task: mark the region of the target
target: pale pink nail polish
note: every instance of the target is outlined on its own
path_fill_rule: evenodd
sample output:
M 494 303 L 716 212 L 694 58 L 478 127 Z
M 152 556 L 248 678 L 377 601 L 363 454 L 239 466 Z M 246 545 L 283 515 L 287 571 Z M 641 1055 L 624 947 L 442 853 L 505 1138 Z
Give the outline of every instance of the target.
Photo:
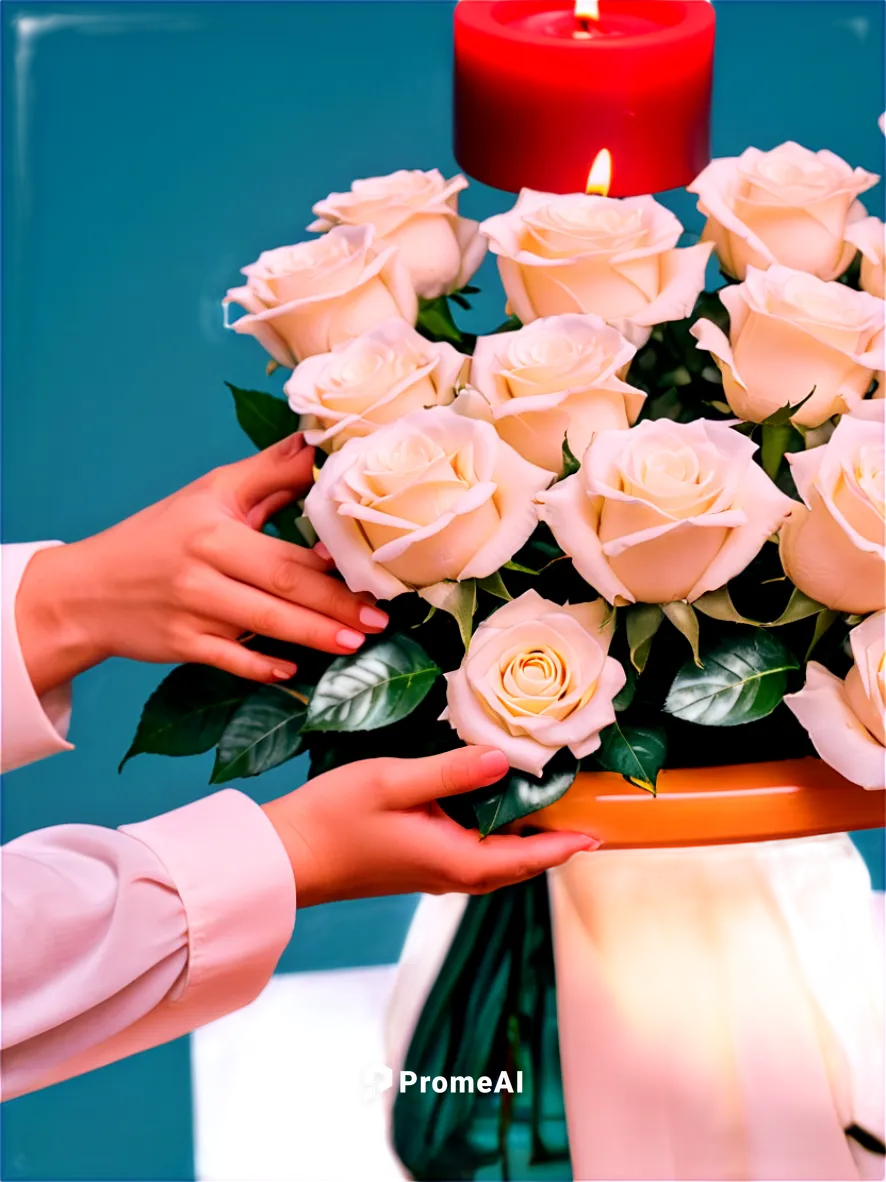
M 287 680 L 294 676 L 297 670 L 295 666 L 288 669 L 281 667 L 274 667 L 272 671 L 275 678 L 282 680 Z
M 317 542 L 314 547 L 314 551 L 322 560 L 331 560 L 331 554 L 326 546 L 321 542 Z
M 382 629 L 386 627 L 389 621 L 388 615 L 384 612 L 374 607 L 367 606 L 359 609 L 359 619 L 362 625 L 368 628 L 378 629 Z
M 365 641 L 365 637 L 362 633 L 349 629 L 341 629 L 336 636 L 336 642 L 342 647 L 353 651 L 360 647 Z
M 603 843 L 599 839 L 588 837 L 581 847 L 579 852 L 590 852 L 599 849 Z

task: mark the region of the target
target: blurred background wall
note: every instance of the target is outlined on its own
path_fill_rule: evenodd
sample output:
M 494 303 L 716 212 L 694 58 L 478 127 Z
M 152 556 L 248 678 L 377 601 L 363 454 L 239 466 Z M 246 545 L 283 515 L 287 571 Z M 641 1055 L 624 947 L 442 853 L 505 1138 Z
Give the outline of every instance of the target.
M 358 178 L 410 166 L 456 172 L 450 141 L 451 4 L 406 0 L 397 2 L 2 4 L 3 189 L 2 539 L 77 538 L 104 527 L 246 451 L 223 381 L 279 391 L 281 380 L 263 378 L 265 356 L 255 342 L 224 332 L 218 300 L 260 250 L 303 238 L 312 202 Z M 795 139 L 811 148 L 829 147 L 855 165 L 882 171 L 884 142 L 875 122 L 883 107 L 883 7 L 879 0 L 720 0 L 713 147 L 718 156 Z M 187 1179 L 195 1176 L 189 1040 L 183 1040 L 3 1108 L 3 1179 Z M 206 793 L 211 757 L 179 761 L 142 756 L 116 775 L 144 701 L 163 671 L 114 661 L 79 679 L 71 734 L 78 750 L 6 777 L 2 800 L 2 840 L 39 827 L 73 821 L 113 826 L 167 810 Z M 406 898 L 333 905 L 300 914 L 294 939 L 279 967 L 284 975 L 394 963 L 415 902 Z M 490 257 L 476 279 L 482 289 L 467 327 L 478 329 L 500 322 L 503 299 Z M 257 781 L 237 784 L 263 800 L 295 787 L 305 769 L 296 761 Z M 462 212 L 480 219 L 511 204 L 508 196 L 474 185 L 462 199 Z M 876 886 L 883 887 L 883 834 L 860 837 Z M 680 192 L 664 197 L 690 230 L 701 229 L 693 199 Z M 871 211 L 883 216 L 883 185 L 863 198 Z

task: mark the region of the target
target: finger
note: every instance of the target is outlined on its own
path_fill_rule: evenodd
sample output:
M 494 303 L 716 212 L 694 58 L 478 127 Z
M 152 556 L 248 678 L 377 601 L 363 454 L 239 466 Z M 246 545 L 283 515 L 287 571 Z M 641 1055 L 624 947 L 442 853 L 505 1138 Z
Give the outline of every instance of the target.
M 314 449 L 306 446 L 300 434 L 295 434 L 255 455 L 223 469 L 219 477 L 233 493 L 238 507 L 245 516 L 260 503 L 273 494 L 291 490 L 293 498 L 302 495 L 312 482 Z
M 275 597 L 265 592 L 219 575 L 208 581 L 201 594 L 201 612 L 226 625 L 234 625 L 243 631 L 340 655 L 353 653 L 365 642 L 365 634 L 317 612 Z
M 576 854 L 597 849 L 601 843 L 595 838 L 575 833 L 547 833 L 525 838 L 514 836 L 493 836 L 481 841 L 469 831 L 463 831 L 467 839 L 453 865 L 462 888 L 471 893 L 482 893 L 531 878 L 546 870 L 563 864 Z
M 215 523 L 212 529 L 197 533 L 192 540 L 192 550 L 195 556 L 213 568 L 249 584 L 255 582 L 252 576 L 256 564 L 262 567 L 271 567 L 275 560 L 326 573 L 332 569 L 332 563 L 313 548 L 298 545 L 260 533 L 257 529 L 250 528 L 241 521 L 225 518 Z M 240 559 L 236 567 L 237 571 L 249 570 L 247 576 L 232 573 L 232 560 L 242 555 L 248 557 Z
M 389 616 L 349 590 L 343 582 L 323 572 L 329 566 L 313 552 L 262 534 L 237 528 L 237 523 L 231 523 L 230 530 L 221 531 L 214 568 L 233 579 L 314 611 L 330 619 L 365 632 L 379 632 L 387 626 Z M 237 535 L 229 540 L 225 535 Z
M 384 760 L 385 767 L 381 772 L 386 799 L 395 807 L 405 808 L 432 802 L 440 797 L 458 794 L 494 783 L 508 772 L 508 759 L 495 748 L 470 746 L 453 750 L 436 756 L 407 760 Z
M 262 500 L 247 513 L 247 523 L 253 530 L 261 530 L 272 516 L 287 506 L 294 500 L 296 495 L 292 489 L 277 491 Z
M 194 644 L 188 659 L 200 664 L 209 665 L 241 677 L 265 683 L 276 683 L 290 679 L 297 671 L 297 665 L 278 657 L 270 657 L 250 650 L 235 642 L 217 636 L 203 635 Z

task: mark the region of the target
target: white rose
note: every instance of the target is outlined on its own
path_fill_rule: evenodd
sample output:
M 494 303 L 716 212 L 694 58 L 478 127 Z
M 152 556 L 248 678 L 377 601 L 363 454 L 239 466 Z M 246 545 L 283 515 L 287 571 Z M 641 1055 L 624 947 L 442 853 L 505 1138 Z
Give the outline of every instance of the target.
M 437 169 L 427 171 L 399 170 L 389 175 L 354 181 L 348 193 L 332 193 L 312 207 L 318 219 L 307 227 L 313 231 L 325 231 L 340 225 L 372 225 L 379 244 L 397 246 L 419 297 L 432 298 L 456 290 L 466 284 L 482 262 L 486 249 L 485 240 L 480 236 L 478 222 L 458 215 L 458 193 L 468 187 L 467 179 L 459 175 L 447 181 Z
M 795 405 L 809 398 L 791 419 L 798 425 L 816 428 L 834 415 L 847 412 L 864 397 L 883 362 L 885 302 L 863 292 L 775 264 L 764 272 L 749 265 L 745 282 L 722 289 L 719 297 L 730 313 L 729 337 L 710 321 L 700 319 L 691 330 L 702 348 L 712 352 L 722 373 L 725 397 L 734 413 L 747 421 L 761 422 L 788 403 Z
M 499 269 L 511 311 L 525 324 L 543 316 L 565 313 L 595 313 L 620 328 L 636 346 L 645 342 L 655 324 L 688 317 L 704 284 L 704 271 L 712 247 L 706 244 L 676 249 L 683 228 L 674 215 L 648 195 L 621 199 L 576 194 L 556 195 L 524 189 L 511 211 L 485 220 L 480 229 L 499 258 Z
M 327 352 L 340 342 L 352 338 L 387 319 L 398 317 L 414 325 L 418 314 L 417 298 L 407 272 L 397 255 L 396 246 L 381 248 L 374 242 L 372 227 L 341 227 L 319 239 L 263 252 L 256 262 L 242 269 L 248 285 L 227 291 L 223 304 L 237 303 L 248 311 L 231 326 L 236 332 L 253 334 L 277 362 L 288 367 L 313 354 Z
M 703 419 L 684 424 L 663 419 L 644 422 L 626 432 L 612 431 L 597 435 L 585 454 L 579 471 L 540 495 L 541 515 L 581 576 L 612 604 L 639 602 L 665 604 L 678 600 L 692 601 L 704 593 L 722 587 L 750 563 L 770 535 L 777 531 L 792 503 L 753 460 L 756 445 L 726 424 Z
M 534 496 L 550 483 L 554 475 L 527 462 L 499 438 L 492 425 L 460 416 L 447 407 L 416 411 L 366 437 L 353 439 L 328 458 L 307 498 L 304 511 L 353 592 L 366 591 L 386 600 L 409 590 L 434 586 L 444 581 L 487 577 L 499 569 L 528 539 L 539 520 Z
M 849 226 L 846 231 L 846 241 L 861 251 L 862 256 L 860 274 L 860 279 L 863 290 L 882 299 L 884 295 L 884 254 L 886 247 L 884 240 L 884 223 L 877 217 L 867 217 Z
M 780 554 L 785 573 L 803 593 L 834 610 L 862 614 L 886 608 L 886 490 L 884 486 L 884 401 L 864 400 L 851 414 L 843 416 L 826 445 L 788 456 L 792 474 L 803 503 L 793 502 L 780 536 Z
M 825 280 L 836 279 L 849 265 L 856 249 L 846 242 L 846 227 L 865 216 L 865 209 L 856 197 L 876 184 L 879 177 L 859 168 L 854 169 L 831 151 L 813 152 L 793 142 L 787 142 L 767 152 L 751 147 L 738 157 L 714 159 L 687 189 L 699 196 L 698 209 L 708 217 L 702 238 L 713 243 L 723 270 L 742 280 L 749 264 L 763 270 L 775 262 L 812 273 Z
M 511 766 L 538 776 L 557 751 L 567 746 L 578 759 L 600 748 L 600 731 L 615 721 L 613 700 L 627 681 L 623 666 L 607 655 L 614 622 L 605 623 L 608 609 L 603 601 L 561 606 L 531 590 L 498 609 L 477 628 L 460 668 L 447 674 L 447 707 L 443 715 L 465 743 L 496 746 L 507 756 Z
M 336 451 L 351 438 L 368 435 L 383 425 L 415 410 L 453 402 L 456 384 L 466 371 L 470 360 L 446 343 L 430 343 L 403 320 L 388 320 L 352 340 L 336 346 L 331 352 L 312 356 L 300 363 L 284 386 L 292 410 L 302 416 L 301 425 L 307 442 L 328 452 Z
M 636 350 L 621 334 L 596 315 L 567 314 L 539 319 L 517 331 L 478 338 L 470 370 L 471 389 L 460 396 L 458 410 L 491 420 L 501 437 L 532 463 L 561 474 L 563 470 L 563 442 L 566 435 L 573 455 L 581 457 L 596 432 L 606 429 L 627 429 L 639 415 L 646 394 L 622 380 Z
M 808 732 L 814 746 L 824 761 L 846 779 L 868 789 L 886 789 L 886 614 L 882 611 L 869 617 L 851 631 L 849 637 L 854 663 L 845 680 L 841 680 L 815 661 L 808 663 L 806 683 L 800 692 L 785 697 L 785 702 Z

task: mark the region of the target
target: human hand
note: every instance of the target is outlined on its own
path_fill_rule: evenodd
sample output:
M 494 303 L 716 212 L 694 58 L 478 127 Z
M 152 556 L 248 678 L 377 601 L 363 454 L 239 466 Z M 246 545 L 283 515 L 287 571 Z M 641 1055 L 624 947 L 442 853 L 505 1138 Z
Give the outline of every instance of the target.
M 82 541 L 37 552 L 27 566 L 16 600 L 16 621 L 22 653 L 36 692 L 41 694 L 111 655 L 152 662 L 198 662 L 263 682 L 288 679 L 296 672 L 293 663 L 254 652 L 238 643 L 238 637 L 249 632 L 337 654 L 351 653 L 387 624 L 387 616 L 332 575 L 328 557 L 258 532 L 272 514 L 303 494 L 312 481 L 313 451 L 296 434 L 251 458 L 218 469 L 106 531 Z
M 508 772 L 507 758 L 494 748 L 470 746 L 422 759 L 381 758 L 348 764 L 313 779 L 286 796 L 262 806 L 284 844 L 292 865 L 299 907 L 343 899 L 414 892 L 480 894 L 526 879 L 565 862 L 578 852 L 597 849 L 599 841 L 577 833 L 547 833 L 529 837 L 494 835 L 483 839 L 447 816 L 437 799 L 492 784 Z

